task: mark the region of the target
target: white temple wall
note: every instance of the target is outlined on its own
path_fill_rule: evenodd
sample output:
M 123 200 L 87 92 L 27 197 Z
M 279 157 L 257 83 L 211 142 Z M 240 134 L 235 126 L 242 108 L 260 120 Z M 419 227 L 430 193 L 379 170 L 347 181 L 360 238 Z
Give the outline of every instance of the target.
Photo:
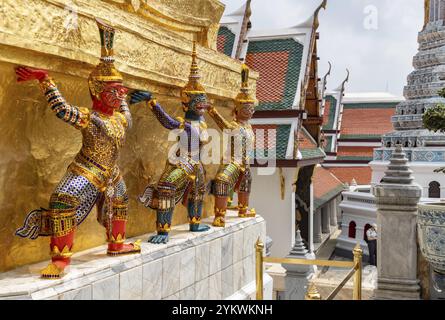
M 416 183 L 420 185 L 422 189 L 422 198 L 428 198 L 429 194 L 429 184 L 434 181 L 438 182 L 440 184 L 441 194 L 440 193 L 441 198 L 445 197 L 445 174 L 441 173 L 434 173 L 434 170 L 439 168 L 445 166 L 445 162 L 434 163 L 424 162 L 409 162 L 410 168 L 413 172 L 413 175 Z M 380 182 L 384 175 L 384 171 L 385 171 L 389 162 L 379 162 L 375 161 L 370 163 L 372 170 L 372 184 L 374 185 Z
M 376 222 L 377 212 L 374 196 L 369 193 L 348 191 L 349 192 L 343 192 L 344 199 L 340 205 L 342 213 L 341 233 L 337 240 L 336 248 L 338 253 L 350 256 L 355 245 L 359 242 L 362 247 L 364 255 L 369 255 L 367 244 L 364 240 L 364 235 L 365 227 L 367 224 L 371 225 Z M 349 238 L 349 226 L 352 221 L 354 221 L 356 225 L 355 238 Z
M 284 257 L 288 255 L 295 241 L 295 193 L 292 184 L 294 182 L 295 168 L 283 168 L 283 174 L 285 182 L 284 199 L 281 198 L 281 187 L 280 176 L 278 167 L 272 175 L 262 175 L 257 171 L 261 168 L 253 168 L 252 172 L 253 180 L 251 193 L 250 206 L 255 208 L 257 212 L 262 214 L 262 216 L 266 221 L 268 227 L 267 234 L 272 239 L 273 243 L 271 250 L 271 255 L 275 257 Z

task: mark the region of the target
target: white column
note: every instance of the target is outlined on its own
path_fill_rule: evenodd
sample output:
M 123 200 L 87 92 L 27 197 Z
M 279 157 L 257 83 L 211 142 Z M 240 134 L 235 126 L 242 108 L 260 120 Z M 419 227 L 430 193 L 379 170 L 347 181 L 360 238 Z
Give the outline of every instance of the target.
M 314 242 L 316 243 L 321 243 L 322 239 L 322 219 L 321 215 L 322 215 L 321 209 L 319 209 L 315 212 L 314 213 L 314 226 L 313 224 Z
M 308 233 L 310 234 L 308 235 L 309 241 L 309 253 L 313 253 L 314 249 L 314 234 L 313 230 L 314 220 L 314 212 L 313 208 L 314 204 L 314 194 L 313 183 L 311 183 L 310 186 L 310 199 L 309 218 Z
M 334 200 L 333 198 L 329 204 L 330 208 L 330 222 L 331 226 L 338 228 L 337 224 L 337 198 L 334 198 Z
M 329 206 L 328 204 L 323 207 L 322 206 L 321 213 L 322 229 L 322 233 L 326 234 L 330 234 L 330 217 Z

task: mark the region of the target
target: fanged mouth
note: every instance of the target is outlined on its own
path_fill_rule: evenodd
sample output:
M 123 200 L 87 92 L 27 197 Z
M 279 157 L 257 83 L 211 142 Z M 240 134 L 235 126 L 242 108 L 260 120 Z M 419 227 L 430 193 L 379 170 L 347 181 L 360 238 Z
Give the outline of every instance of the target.
M 209 104 L 201 104 L 199 105 L 198 105 L 196 109 L 199 110 L 205 110 L 209 108 Z

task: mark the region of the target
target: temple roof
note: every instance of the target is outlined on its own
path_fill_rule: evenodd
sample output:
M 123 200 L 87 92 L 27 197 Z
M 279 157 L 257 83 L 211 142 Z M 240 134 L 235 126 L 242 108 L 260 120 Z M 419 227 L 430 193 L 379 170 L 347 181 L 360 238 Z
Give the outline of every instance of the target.
M 335 121 L 335 117 L 337 105 L 337 100 L 334 96 L 330 95 L 326 97 L 324 110 L 323 121 L 323 130 L 331 130 L 335 129 L 336 126 Z
M 256 86 L 257 112 L 251 121 L 254 130 L 262 129 L 273 130 L 273 137 L 266 137 L 260 138 L 255 147 L 257 160 L 268 156 L 269 148 L 276 148 L 276 160 L 280 161 L 277 166 L 289 166 L 296 167 L 299 160 L 307 160 L 304 165 L 311 163 L 319 163 L 326 155 L 318 145 L 319 134 L 320 130 L 315 130 L 314 126 L 320 126 L 317 117 L 319 117 L 318 96 L 318 82 L 313 83 L 313 79 L 317 79 L 316 69 L 316 32 L 318 25 L 318 12 L 327 5 L 324 0 L 307 21 L 294 27 L 284 29 L 262 30 L 250 30 L 251 23 L 245 24 L 246 18 L 250 18 L 249 0 L 245 5 L 222 19 L 218 35 L 217 47 L 219 51 L 233 58 L 238 58 L 246 63 L 252 70 L 259 72 L 260 76 Z M 302 145 L 299 150 L 295 150 L 295 138 L 297 131 L 304 127 L 308 129 L 301 132 Z M 300 122 L 304 113 L 306 117 L 303 126 Z
M 382 135 L 393 130 L 393 126 L 390 118 L 395 114 L 395 109 L 398 103 L 396 102 L 383 102 L 379 103 L 362 100 L 362 102 L 350 102 L 344 101 L 343 109 L 340 132 L 340 139 L 381 139 Z
M 340 194 L 344 189 L 344 184 L 333 174 L 328 170 L 320 166 L 316 166 L 313 177 L 314 199 L 314 210 L 315 210 L 324 205 L 324 204 Z
M 271 124 L 261 125 L 253 125 L 252 127 L 255 133 L 256 138 L 255 153 L 255 158 L 261 160 L 266 158 L 272 155 L 271 152 L 276 152 L 276 159 L 281 160 L 292 159 L 292 151 L 294 150 L 289 150 L 289 139 L 291 135 L 291 130 L 292 126 L 287 124 L 277 124 L 275 125 Z M 261 135 L 258 130 L 263 130 Z
M 235 33 L 232 32 L 229 28 L 225 26 L 221 26 L 218 33 L 217 42 L 217 50 L 222 53 L 226 54 L 227 56 L 231 56 L 234 47 L 235 41 Z
M 336 178 L 345 183 L 351 184 L 351 182 L 354 178 L 358 185 L 368 185 L 371 183 L 372 171 L 370 166 L 364 166 L 362 167 L 331 167 L 327 168 L 330 172 L 336 176 Z
M 343 103 L 348 103 L 346 104 L 355 103 L 399 103 L 405 99 L 401 96 L 397 96 L 387 92 L 346 92 L 343 99 Z
M 350 183 L 354 178 L 359 185 L 369 185 L 371 181 L 371 169 L 367 164 L 373 160 L 374 148 L 379 146 L 383 135 L 393 131 L 392 117 L 395 113 L 397 105 L 405 99 L 388 93 L 382 92 L 370 92 L 344 93 L 342 98 L 338 91 L 328 93 L 325 97 L 323 130 L 324 134 L 324 150 L 329 156 L 324 163 L 324 167 L 327 168 L 343 182 Z
M 299 87 L 304 47 L 301 43 L 292 38 L 285 36 L 282 38 L 260 40 L 250 40 L 246 57 L 246 64 L 261 75 L 257 83 L 257 93 L 258 105 L 257 110 L 287 110 L 293 108 L 296 95 Z
M 356 160 L 357 161 L 372 161 L 373 157 L 373 151 L 374 147 L 362 146 L 339 146 L 337 152 L 337 160 L 341 162 L 345 160 L 348 161 Z
M 318 158 L 324 158 L 326 155 L 322 149 L 317 146 L 317 144 L 310 134 L 307 131 L 304 127 L 301 130 L 299 137 L 298 144 L 298 150 L 300 151 L 302 158 L 301 160 L 306 160 Z

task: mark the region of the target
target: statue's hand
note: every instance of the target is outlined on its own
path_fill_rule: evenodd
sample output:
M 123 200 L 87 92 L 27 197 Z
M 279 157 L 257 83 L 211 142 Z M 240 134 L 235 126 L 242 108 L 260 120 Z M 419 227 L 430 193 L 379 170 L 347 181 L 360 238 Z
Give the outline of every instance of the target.
M 215 110 L 215 107 L 211 104 L 209 104 L 207 110 L 209 113 L 210 113 Z
M 153 97 L 151 93 L 147 91 L 139 90 L 134 90 L 130 95 L 130 105 L 138 103 L 143 101 L 147 101 L 147 102 L 153 99 Z
M 29 68 L 31 67 L 19 66 L 21 67 L 17 67 L 15 71 L 17 76 L 17 81 L 19 82 L 23 82 L 33 80 L 38 80 L 39 82 L 43 80 L 48 77 L 48 72 L 44 70 Z

